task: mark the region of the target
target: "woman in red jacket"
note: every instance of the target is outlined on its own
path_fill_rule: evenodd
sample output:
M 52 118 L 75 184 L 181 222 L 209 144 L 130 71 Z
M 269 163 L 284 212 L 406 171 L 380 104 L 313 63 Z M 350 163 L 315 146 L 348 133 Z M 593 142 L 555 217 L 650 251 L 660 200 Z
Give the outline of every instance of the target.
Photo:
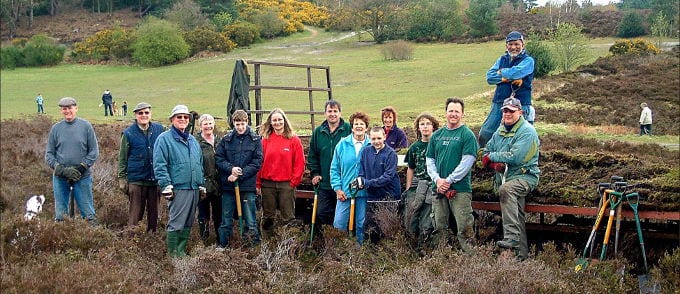
M 279 210 L 282 223 L 286 224 L 295 218 L 295 188 L 300 184 L 305 167 L 305 159 L 301 140 L 294 134 L 289 121 L 282 109 L 276 108 L 270 112 L 265 123 L 261 126 L 260 131 L 262 138 L 263 159 L 262 166 L 258 174 L 256 186 L 258 194 L 262 195 L 263 219 L 263 236 L 270 235 L 274 228 L 274 221 L 277 209 Z

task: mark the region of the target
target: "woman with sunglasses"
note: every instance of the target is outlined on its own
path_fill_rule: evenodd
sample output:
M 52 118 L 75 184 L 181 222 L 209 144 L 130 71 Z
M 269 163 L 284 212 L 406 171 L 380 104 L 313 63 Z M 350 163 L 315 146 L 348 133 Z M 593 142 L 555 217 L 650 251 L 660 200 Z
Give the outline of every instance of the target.
M 199 191 L 205 194 L 203 167 L 203 158 L 199 143 L 187 130 L 191 114 L 186 105 L 178 105 L 173 108 L 169 118 L 173 126 L 159 136 L 154 147 L 153 162 L 153 169 L 160 188 L 163 189 L 161 193 L 168 201 L 167 245 L 169 255 L 175 257 L 186 256 L 186 248 L 199 200 Z
M 267 119 L 260 128 L 263 157 L 262 166 L 258 174 L 256 183 L 257 193 L 262 196 L 263 221 L 262 228 L 263 236 L 271 236 L 275 228 L 275 216 L 278 209 L 283 225 L 291 222 L 295 217 L 295 188 L 300 184 L 305 168 L 305 160 L 303 148 L 300 138 L 294 133 L 288 119 L 281 108 L 275 108 L 270 113 Z
M 133 124 L 123 131 L 121 138 L 118 169 L 119 187 L 129 198 L 129 209 L 128 226 L 136 226 L 142 219 L 146 209 L 147 215 L 147 232 L 155 232 L 157 228 L 159 189 L 153 170 L 153 151 L 155 142 L 164 129 L 162 125 L 151 122 L 151 104 L 142 101 L 133 110 L 135 117 Z

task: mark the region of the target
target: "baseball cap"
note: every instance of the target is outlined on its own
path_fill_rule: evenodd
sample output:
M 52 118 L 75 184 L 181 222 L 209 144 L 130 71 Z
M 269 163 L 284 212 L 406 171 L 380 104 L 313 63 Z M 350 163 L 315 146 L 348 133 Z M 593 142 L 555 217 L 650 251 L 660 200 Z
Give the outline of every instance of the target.
M 184 114 L 191 115 L 187 106 L 185 105 L 176 105 L 172 110 L 171 115 L 170 113 L 169 118 L 171 118 L 178 114 Z
M 521 110 L 521 103 L 519 99 L 513 97 L 509 97 L 504 100 L 503 104 L 501 109 L 507 109 L 505 108 L 516 110 Z
M 511 41 L 520 40 L 524 43 L 524 39 L 521 33 L 517 31 L 513 31 L 509 33 L 506 38 L 506 43 Z
M 73 106 L 77 105 L 76 99 L 71 97 L 64 97 L 60 99 L 58 105 L 61 107 Z
M 141 102 L 137 104 L 133 111 L 134 112 L 136 112 L 143 109 L 147 108 L 151 108 L 151 105 L 149 103 L 143 102 Z

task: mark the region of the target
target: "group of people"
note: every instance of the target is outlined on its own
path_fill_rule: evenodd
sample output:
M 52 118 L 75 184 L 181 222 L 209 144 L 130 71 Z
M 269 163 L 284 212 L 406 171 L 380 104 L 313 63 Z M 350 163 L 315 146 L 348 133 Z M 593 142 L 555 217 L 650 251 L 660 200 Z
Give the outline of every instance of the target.
M 301 182 L 306 166 L 319 197 L 317 216 L 319 222 L 344 230 L 355 230 L 358 244 L 364 243 L 365 224 L 371 221 L 377 202 L 397 203 L 402 194 L 397 168 L 397 151 L 407 147 L 406 229 L 423 240 L 432 234 L 439 240 L 449 237 L 449 215 L 455 217 L 458 243 L 464 251 L 471 252 L 474 241 L 474 219 L 472 213 L 471 170 L 478 159 L 483 167 L 495 170 L 494 185 L 500 197 L 503 221 L 503 239 L 496 244 L 502 248 L 514 249 L 520 258 L 526 258 L 528 253 L 524 220 L 525 197 L 536 187 L 540 172 L 538 168 L 539 142 L 535 129 L 525 117 L 530 110 L 533 60 L 523 49 L 524 41 L 521 34 L 512 31 L 506 41 L 506 52 L 487 73 L 487 81 L 497 86 L 489 116 L 482 127 L 478 138 L 464 123 L 465 105 L 462 99 L 449 97 L 444 104 L 446 123 L 441 126 L 433 115 L 425 113 L 418 116 L 414 123 L 418 141 L 409 146 L 406 134 L 397 125 L 397 112 L 392 106 L 381 109 L 382 127 L 371 127 L 368 114 L 357 111 L 344 121 L 339 101 L 329 99 L 324 106 L 325 121 L 313 131 L 307 156 L 284 111 L 278 108 L 272 110 L 257 132 L 250 128 L 247 112 L 238 109 L 230 117 L 233 129 L 219 139 L 215 132 L 215 119 L 207 113 L 198 118 L 199 132 L 195 138 L 190 131 L 195 114 L 184 105 L 176 105 L 168 117 L 170 124 L 167 128 L 152 121 L 152 106 L 144 101 L 133 109 L 135 120 L 122 132 L 118 167 L 119 187 L 129 198 L 129 225 L 137 225 L 147 213 L 147 231 L 157 231 L 159 198 L 167 199 L 169 215 L 166 239 L 169 255 L 184 256 L 190 232 L 197 213 L 201 239 L 208 241 L 211 219 L 219 248 L 228 247 L 231 238 L 235 209 L 246 225 L 240 230 L 252 246 L 260 242 L 260 227 L 264 236 L 272 234 L 277 226 L 290 224 L 295 218 L 295 189 Z M 58 102 L 64 119 L 53 126 L 50 131 L 45 159 L 54 170 L 55 220 L 62 220 L 66 214 L 68 195 L 72 191 L 83 218 L 96 222 L 92 193 L 91 167 L 98 157 L 97 141 L 91 123 L 76 117 L 78 107 L 75 99 L 66 96 Z M 256 222 L 256 195 L 262 195 L 262 226 Z M 349 222 L 351 203 L 354 203 L 355 228 Z
M 99 106 L 104 106 L 105 116 L 127 116 L 127 112 L 128 108 L 127 101 L 123 101 L 120 111 L 118 108 L 117 103 L 114 99 L 110 91 L 106 89 L 103 94 L 101 98 L 102 102 Z

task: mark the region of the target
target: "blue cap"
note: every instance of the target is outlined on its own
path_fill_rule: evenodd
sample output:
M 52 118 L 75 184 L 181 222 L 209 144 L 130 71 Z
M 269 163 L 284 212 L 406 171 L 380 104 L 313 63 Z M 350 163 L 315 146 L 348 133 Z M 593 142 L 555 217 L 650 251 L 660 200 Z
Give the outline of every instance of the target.
M 511 41 L 520 40 L 524 43 L 524 39 L 521 33 L 517 31 L 513 31 L 509 33 L 506 38 L 506 43 Z

